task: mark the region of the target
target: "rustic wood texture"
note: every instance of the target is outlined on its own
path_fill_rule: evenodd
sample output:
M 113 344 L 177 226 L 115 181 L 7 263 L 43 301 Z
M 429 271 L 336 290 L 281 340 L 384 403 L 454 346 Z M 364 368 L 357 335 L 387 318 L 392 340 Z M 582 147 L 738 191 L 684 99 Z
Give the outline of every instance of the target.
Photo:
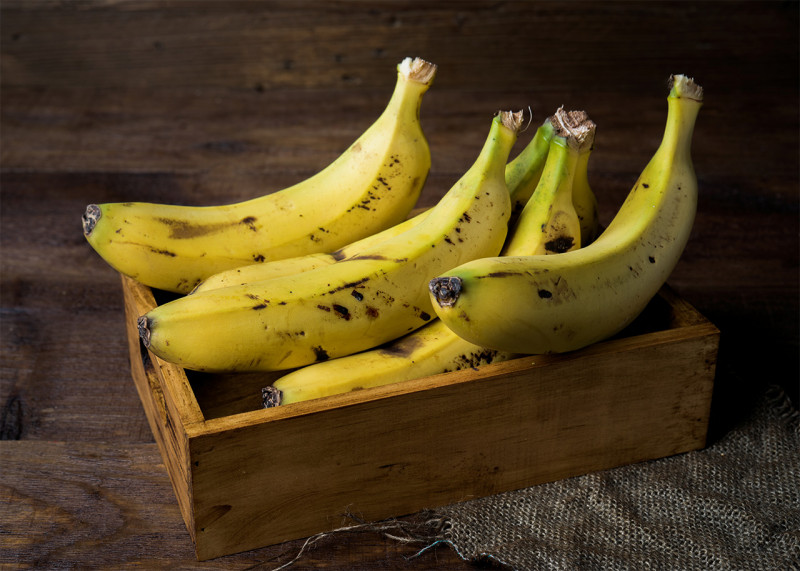
M 586 109 L 599 128 L 589 176 L 607 222 L 653 151 L 663 130 L 665 82 L 669 73 L 688 73 L 706 88 L 707 99 L 696 129 L 693 153 L 701 187 L 699 213 L 688 248 L 669 283 L 722 330 L 710 436 L 717 438 L 742 416 L 767 383 L 778 382 L 798 402 L 798 91 L 798 4 L 794 2 L 357 2 L 203 2 L 5 0 L 0 7 L 0 330 L 0 393 L 1 565 L 17 568 L 273 568 L 292 558 L 303 542 L 294 542 L 198 564 L 130 372 L 119 277 L 94 254 L 80 233 L 80 216 L 89 202 L 140 200 L 201 204 L 228 202 L 275 190 L 315 172 L 342 151 L 382 109 L 394 82 L 392 67 L 406 55 L 420 55 L 440 65 L 439 75 L 423 102 L 422 117 L 433 152 L 433 169 L 421 203 L 431 205 L 473 159 L 485 135 L 485 119 L 497 109 L 532 107 L 536 123 L 561 105 Z M 445 546 L 408 560 L 418 546 L 398 544 L 377 533 L 357 533 L 324 539 L 299 560 L 300 568 L 369 569 L 381 568 L 472 569 Z

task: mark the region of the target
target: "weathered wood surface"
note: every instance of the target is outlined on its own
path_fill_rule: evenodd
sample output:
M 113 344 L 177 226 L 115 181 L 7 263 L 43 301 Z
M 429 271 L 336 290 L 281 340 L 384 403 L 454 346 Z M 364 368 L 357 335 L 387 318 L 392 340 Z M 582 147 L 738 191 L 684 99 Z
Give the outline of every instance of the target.
M 663 130 L 665 81 L 670 72 L 692 74 L 707 90 L 694 141 L 694 158 L 701 185 L 699 213 L 691 241 L 669 283 L 722 330 L 711 436 L 722 434 L 768 382 L 779 382 L 798 400 L 798 4 L 794 2 L 624 3 L 233 2 L 5 1 L 0 5 L 0 198 L 1 421 L 0 564 L 15 568 L 272 568 L 292 558 L 301 541 L 198 564 L 130 375 L 119 277 L 90 250 L 80 232 L 80 216 L 89 202 L 143 200 L 198 204 L 227 202 L 275 190 L 315 172 L 342 151 L 382 109 L 394 82 L 393 66 L 406 55 L 420 55 L 440 65 L 439 75 L 423 103 L 422 116 L 433 152 L 433 169 L 421 203 L 432 205 L 476 155 L 493 111 L 531 106 L 536 123 L 560 106 L 585 108 L 599 126 L 590 176 L 607 222 L 655 148 Z M 407 561 L 418 546 L 399 544 L 373 532 L 321 540 L 299 563 L 300 568 L 473 568 L 444 546 Z

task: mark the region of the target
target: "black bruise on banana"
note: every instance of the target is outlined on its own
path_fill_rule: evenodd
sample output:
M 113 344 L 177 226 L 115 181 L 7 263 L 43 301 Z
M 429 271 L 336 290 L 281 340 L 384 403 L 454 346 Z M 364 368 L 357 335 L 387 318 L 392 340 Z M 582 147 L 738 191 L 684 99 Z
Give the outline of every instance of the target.
M 410 356 L 421 344 L 421 340 L 415 336 L 406 336 L 378 347 L 377 350 L 380 353 L 391 356 L 401 358 Z
M 332 294 L 345 289 L 352 289 L 366 282 L 371 278 L 365 277 L 353 282 L 348 282 L 336 287 L 332 289 L 327 292 L 328 294 Z
M 455 367 L 451 369 L 446 368 L 442 370 L 443 373 L 471 368 L 476 370 L 479 366 L 491 364 L 499 351 L 489 349 L 485 349 L 479 352 L 472 352 L 468 354 L 460 354 L 455 360 Z
M 329 355 L 325 349 L 324 350 L 321 346 L 317 346 L 312 348 L 315 355 L 315 358 L 317 362 L 329 360 Z
M 559 253 L 564 253 L 570 250 L 573 246 L 575 242 L 574 237 L 568 236 L 559 236 L 545 243 L 544 245 L 546 252 Z
M 162 217 L 155 219 L 170 228 L 170 233 L 169 238 L 178 240 L 185 239 L 191 239 L 216 233 L 230 226 L 244 225 L 254 232 L 258 232 L 256 225 L 257 218 L 253 216 L 248 216 L 238 221 L 213 224 L 193 224 L 186 221 Z
M 177 254 L 168 250 L 154 248 L 152 247 L 147 248 L 153 253 L 166 256 L 169 257 L 175 257 L 178 255 Z
M 343 251 L 341 249 L 335 251 L 330 254 L 332 258 L 336 261 L 340 261 L 344 259 L 346 257 Z
M 340 317 L 344 319 L 349 321 L 352 317 L 348 309 L 344 306 L 337 304 L 333 304 L 332 308 L 335 314 Z

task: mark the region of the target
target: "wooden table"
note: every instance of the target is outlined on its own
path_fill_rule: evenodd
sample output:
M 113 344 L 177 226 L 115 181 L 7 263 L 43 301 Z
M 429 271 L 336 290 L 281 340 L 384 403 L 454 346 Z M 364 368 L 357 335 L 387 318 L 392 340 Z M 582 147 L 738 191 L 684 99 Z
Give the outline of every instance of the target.
M 433 166 L 420 205 L 431 206 L 473 160 L 485 136 L 488 117 L 498 109 L 532 108 L 536 124 L 560 106 L 585 109 L 599 126 L 589 177 L 601 204 L 601 220 L 608 222 L 659 142 L 665 116 L 666 81 L 670 73 L 687 73 L 706 88 L 706 102 L 695 133 L 693 154 L 701 188 L 699 210 L 691 241 L 668 283 L 722 330 L 710 438 L 718 438 L 749 409 L 753 396 L 776 382 L 798 403 L 798 2 L 567 3 L 283 2 L 4 1 L 2 5 L 2 219 L 2 328 L 0 564 L 13 568 L 94 568 L 269 569 L 293 559 L 302 540 L 198 563 L 129 373 L 119 277 L 90 248 L 81 234 L 80 218 L 86 203 L 124 201 L 219 204 L 271 192 L 313 174 L 337 156 L 380 113 L 394 84 L 394 66 L 405 56 L 419 55 L 440 65 L 438 75 L 422 106 L 422 119 L 433 153 Z M 411 558 L 421 546 L 399 543 L 371 531 L 324 538 L 300 558 L 296 568 L 367 569 L 471 569 L 443 545 Z

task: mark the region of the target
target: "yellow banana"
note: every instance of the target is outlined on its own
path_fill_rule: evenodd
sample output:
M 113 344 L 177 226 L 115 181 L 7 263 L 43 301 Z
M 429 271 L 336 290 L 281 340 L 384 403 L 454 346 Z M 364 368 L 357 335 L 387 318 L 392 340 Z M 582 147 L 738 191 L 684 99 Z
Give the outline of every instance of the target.
M 197 293 L 160 305 L 139 319 L 139 331 L 144 344 L 159 357 L 189 369 L 212 371 L 266 371 L 292 368 L 361 351 L 385 343 L 419 327 L 431 319 L 432 310 L 426 287 L 430 277 L 468 260 L 499 253 L 506 235 L 511 206 L 503 171 L 521 123 L 521 113 L 502 112 L 493 118 L 489 135 L 477 160 L 420 223 L 406 232 L 343 261 L 303 273 Z
M 419 121 L 421 99 L 433 80 L 437 66 L 420 59 L 407 58 L 397 66 L 397 81 L 392 97 L 382 114 L 341 156 L 317 174 L 288 188 L 240 203 L 218 206 L 186 206 L 128 202 L 89 205 L 83 217 L 84 234 L 94 249 L 115 269 L 149 286 L 179 293 L 188 293 L 204 278 L 224 270 L 260 261 L 287 258 L 317 252 L 328 252 L 401 222 L 415 205 L 430 169 L 430 151 Z
M 266 408 L 314 399 L 462 369 L 508 360 L 516 356 L 511 353 L 501 352 L 474 345 L 458 337 L 439 320 L 435 319 L 421 328 L 385 345 L 359 353 L 309 365 L 290 372 L 262 390 L 263 403 Z
M 573 205 L 580 222 L 581 247 L 585 247 L 596 239 L 600 231 L 598 204 L 596 197 L 589 183 L 588 176 L 588 164 L 591 154 L 594 149 L 594 133 L 591 142 L 582 146 L 579 156 L 572 189 Z
M 531 354 L 575 350 L 614 335 L 634 320 L 665 282 L 679 259 L 688 240 L 696 212 L 697 198 L 697 180 L 691 157 L 691 141 L 697 116 L 703 100 L 703 89 L 692 80 L 679 74 L 671 77 L 666 125 L 662 141 L 607 229 L 590 246 L 556 256 L 530 256 L 492 257 L 473 261 L 455 268 L 430 281 L 432 304 L 439 318 L 458 335 L 474 343 L 499 350 Z
M 217 273 L 203 280 L 195 289 L 193 293 L 293 274 L 325 266 L 350 257 L 365 249 L 380 243 L 400 234 L 411 228 L 423 220 L 427 212 L 423 212 L 403 222 L 341 248 L 331 253 L 317 253 L 279 260 L 251 264 Z M 549 143 L 553 136 L 554 129 L 549 119 L 539 127 L 531 140 L 515 159 L 508 163 L 505 170 L 505 177 L 512 203 L 512 219 L 516 216 L 528 200 L 539 182 L 548 152 Z
M 505 361 L 520 355 L 514 353 L 490 349 L 471 343 L 455 334 L 438 318 L 412 333 L 377 348 L 311 365 L 290 372 L 263 389 L 264 404 L 268 407 L 297 402 L 441 373 L 496 362 Z M 581 241 L 578 218 L 571 206 L 574 179 L 584 174 L 577 172 L 588 164 L 580 158 L 593 141 L 595 126 L 583 112 L 565 112 L 560 108 L 548 121 L 557 128 L 550 138 L 549 151 L 534 192 L 521 212 L 503 251 L 508 255 L 525 255 L 546 251 L 545 244 L 556 239 L 578 248 Z M 567 221 L 569 210 L 573 219 Z
M 366 237 L 331 253 L 316 253 L 265 262 L 250 264 L 220 272 L 210 276 L 198 284 L 191 293 L 195 294 L 201 292 L 275 278 L 300 273 L 329 265 L 350 257 L 366 249 L 370 248 L 399 235 L 415 226 L 424 219 L 425 211 L 402 222 L 375 234 Z
M 503 251 L 503 255 L 524 255 L 564 253 L 581 247 L 581 229 L 579 217 L 573 204 L 573 185 L 581 154 L 594 143 L 595 125 L 582 110 L 566 112 L 561 107 L 550 119 L 557 133 L 552 139 L 545 169 L 538 186 L 520 214 L 517 229 L 509 237 Z M 583 169 L 588 165 L 581 163 Z

